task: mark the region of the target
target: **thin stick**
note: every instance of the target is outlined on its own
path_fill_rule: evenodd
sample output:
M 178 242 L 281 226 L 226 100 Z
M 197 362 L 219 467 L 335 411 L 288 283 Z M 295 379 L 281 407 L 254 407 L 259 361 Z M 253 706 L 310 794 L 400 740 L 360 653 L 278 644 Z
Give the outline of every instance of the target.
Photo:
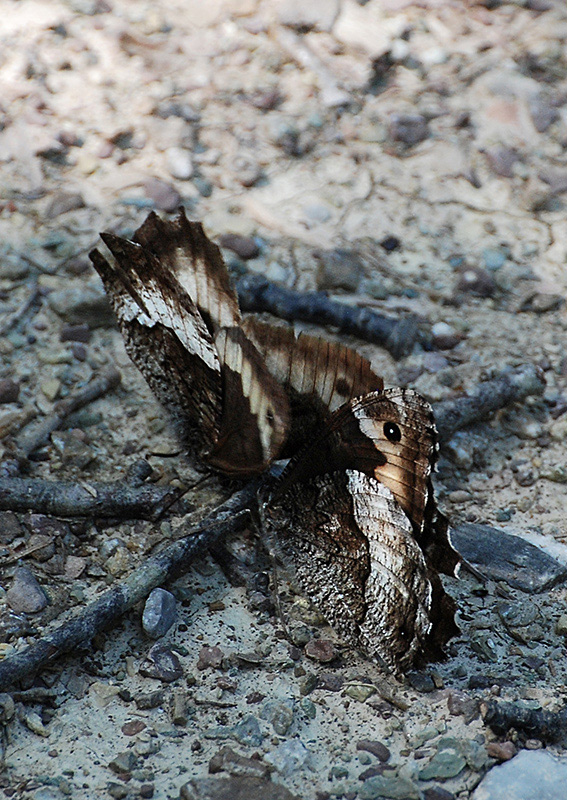
M 440 441 L 448 441 L 456 431 L 474 423 L 487 419 L 491 413 L 512 403 L 522 401 L 528 396 L 542 394 L 546 384 L 543 372 L 539 367 L 527 364 L 513 370 L 506 370 L 493 379 L 479 384 L 470 395 L 442 401 L 433 405 Z
M 4 335 L 22 319 L 33 305 L 36 304 L 40 296 L 40 291 L 37 283 L 35 283 L 29 295 L 16 311 L 7 317 L 0 326 L 0 335 Z
M 91 640 L 95 634 L 110 626 L 155 588 L 169 582 L 183 573 L 194 559 L 206 551 L 208 544 L 240 528 L 248 517 L 247 511 L 256 496 L 257 482 L 253 481 L 210 514 L 199 526 L 155 555 L 148 558 L 120 584 L 114 586 L 94 601 L 76 613 L 71 619 L 57 627 L 54 631 L 23 650 L 0 661 L 0 691 L 4 691 L 21 679 L 33 674 L 54 661 L 58 657 Z
M 351 334 L 384 347 L 396 360 L 409 353 L 420 336 L 416 318 L 412 316 L 398 320 L 381 315 L 371 309 L 354 307 L 331 300 L 323 292 L 297 292 L 271 282 L 261 275 L 249 273 L 239 279 L 236 284 L 240 306 L 244 312 L 268 312 L 288 321 L 300 320 L 317 324 L 333 326 L 343 333 Z
M 126 519 L 155 519 L 173 502 L 179 498 L 180 490 L 170 487 L 162 487 L 149 484 L 136 485 L 124 480 L 105 483 L 96 482 L 79 484 L 51 481 L 42 479 L 0 476 L 0 511 L 27 512 L 27 511 L 59 517 L 84 517 Z
M 114 367 L 110 367 L 101 374 L 97 376 L 75 394 L 70 395 L 56 404 L 51 414 L 41 420 L 34 426 L 26 429 L 15 441 L 16 452 L 15 456 L 21 455 L 26 457 L 47 442 L 50 433 L 59 428 L 67 417 L 72 413 L 99 398 L 117 387 L 121 380 L 121 375 Z

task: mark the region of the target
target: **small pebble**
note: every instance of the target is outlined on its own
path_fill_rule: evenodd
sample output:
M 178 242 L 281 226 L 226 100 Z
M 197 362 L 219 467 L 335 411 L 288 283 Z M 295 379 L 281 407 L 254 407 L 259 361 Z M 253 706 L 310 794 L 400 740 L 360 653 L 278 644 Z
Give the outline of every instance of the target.
M 256 258 L 260 253 L 260 249 L 255 239 L 252 237 L 231 233 L 227 233 L 219 236 L 219 244 L 223 247 L 228 249 L 235 253 L 241 259 L 246 260 Z
M 390 117 L 390 134 L 393 140 L 401 142 L 409 146 L 413 146 L 429 137 L 429 131 L 427 121 L 422 115 L 400 114 L 392 114 Z
M 140 674 L 146 677 L 156 678 L 164 682 L 169 683 L 175 681 L 183 676 L 183 669 L 178 657 L 172 650 L 161 643 L 157 643 L 150 649 L 145 660 L 140 667 Z
M 451 792 L 441 787 L 437 786 L 433 786 L 426 789 L 423 795 L 424 800 L 455 800 L 455 795 Z
M 133 720 L 123 724 L 121 728 L 122 732 L 125 736 L 132 736 L 136 735 L 146 728 L 146 724 L 141 720 Z
M 424 693 L 428 693 L 435 690 L 435 684 L 431 676 L 427 673 L 415 671 L 409 671 L 406 676 L 411 686 L 417 691 Z
M 305 645 L 305 654 L 311 659 L 323 663 L 328 663 L 336 659 L 338 654 L 337 651 L 332 642 L 322 639 L 312 639 Z
M 165 154 L 168 169 L 172 177 L 181 180 L 188 180 L 194 175 L 194 168 L 190 152 L 184 148 L 178 147 L 172 147 L 167 149 Z
M 259 164 L 248 156 L 238 155 L 232 163 L 232 167 L 236 177 L 239 182 L 243 187 L 248 188 L 254 186 L 258 181 L 262 175 L 262 170 Z
M 512 148 L 506 147 L 496 147 L 486 151 L 485 155 L 491 168 L 496 175 L 507 178 L 512 178 L 514 175 L 514 166 L 520 159 L 518 152 Z
M 376 740 L 365 740 L 359 740 L 356 745 L 356 749 L 360 751 L 364 751 L 372 754 L 382 762 L 387 762 L 389 759 L 391 754 L 389 749 L 381 742 Z
M 497 742 L 491 742 L 486 745 L 486 751 L 489 756 L 498 760 L 499 761 L 508 761 L 516 755 L 517 750 L 512 741 L 506 741 L 501 743 Z
M 197 664 L 197 669 L 204 670 L 210 668 L 217 669 L 221 667 L 224 654 L 222 650 L 217 646 L 210 647 L 205 646 L 201 648 Z
M 161 588 L 155 588 L 148 597 L 145 604 L 142 616 L 142 626 L 146 634 L 152 638 L 156 639 L 165 635 L 174 623 L 176 618 L 176 601 L 173 594 Z
M 341 289 L 353 292 L 357 290 L 361 280 L 364 276 L 364 263 L 358 254 L 354 251 L 341 248 L 330 250 L 317 250 L 312 253 L 318 263 L 317 278 L 318 289 L 325 290 Z
M 496 283 L 488 271 L 477 268 L 470 268 L 462 272 L 456 287 L 457 292 L 462 292 L 485 298 L 492 297 L 496 290 Z
M 567 614 L 565 614 L 560 616 L 555 625 L 555 633 L 560 636 L 567 637 Z
M 487 248 L 483 252 L 483 258 L 485 266 L 487 270 L 495 271 L 503 267 L 507 260 L 507 254 L 501 250 Z
M 137 766 L 137 758 L 132 750 L 128 750 L 119 754 L 109 762 L 108 767 L 117 774 L 122 774 L 129 773 Z
M 17 613 L 36 613 L 43 610 L 47 606 L 49 601 L 43 590 L 30 570 L 26 567 L 19 567 L 15 570 L 12 584 L 6 594 L 6 601 L 12 610 Z
M 141 692 L 135 695 L 133 699 L 138 710 L 147 710 L 159 707 L 164 704 L 165 697 L 163 689 L 158 689 L 151 692 Z
M 537 739 L 527 739 L 525 742 L 525 750 L 538 750 L 542 749 L 542 742 Z
M 127 787 L 123 785 L 113 782 L 107 783 L 107 793 L 115 800 L 123 800 L 128 797 L 129 791 Z
M 175 211 L 181 203 L 181 196 L 174 186 L 166 182 L 156 178 L 149 178 L 144 185 L 146 196 L 151 199 L 157 209 L 169 212 Z
M 62 328 L 60 334 L 60 339 L 62 342 L 66 341 L 87 343 L 91 341 L 92 333 L 88 325 L 84 324 L 77 324 L 75 325 L 67 325 Z
M 0 404 L 13 403 L 17 401 L 19 396 L 20 387 L 20 383 L 9 378 L 0 379 Z
M 447 323 L 441 321 L 434 324 L 431 329 L 433 343 L 435 347 L 441 350 L 447 350 L 452 349 L 461 342 L 462 336 L 459 334 Z
M 249 715 L 232 727 L 231 732 L 234 739 L 244 745 L 255 747 L 259 747 L 263 740 L 264 736 L 261 731 L 258 721 L 254 716 Z
M 81 194 L 69 192 L 59 192 L 54 194 L 45 212 L 46 219 L 52 219 L 67 212 L 85 207 L 85 202 Z
M 401 247 L 401 241 L 395 236 L 388 236 L 380 242 L 381 247 L 387 252 L 391 252 Z
M 72 287 L 51 292 L 48 296 L 47 301 L 52 310 L 56 313 L 66 322 L 73 325 L 86 325 L 93 328 L 104 327 L 112 327 L 116 324 L 114 315 L 107 297 L 101 286 L 87 286 L 77 287 Z
M 153 798 L 155 790 L 155 787 L 153 783 L 145 783 L 140 786 L 139 793 L 140 798 Z

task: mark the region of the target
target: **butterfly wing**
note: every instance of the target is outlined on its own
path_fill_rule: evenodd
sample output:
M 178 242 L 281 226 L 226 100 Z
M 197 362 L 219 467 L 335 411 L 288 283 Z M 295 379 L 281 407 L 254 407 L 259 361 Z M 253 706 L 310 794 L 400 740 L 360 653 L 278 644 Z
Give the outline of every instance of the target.
M 437 436 L 431 406 L 414 390 L 394 388 L 378 392 L 371 392 L 344 405 L 333 413 L 328 424 L 320 426 L 308 445 L 291 462 L 282 475 L 276 493 L 284 492 L 293 484 L 306 478 L 335 469 L 354 469 L 376 479 L 390 490 L 394 499 L 410 521 L 415 537 L 435 568 L 453 575 L 460 558 L 450 543 L 444 519 L 436 507 L 431 479 L 431 475 L 437 456 Z
M 177 217 L 172 220 L 162 220 L 155 212 L 151 212 L 145 222 L 135 233 L 134 239 L 138 242 L 159 261 L 163 270 L 174 276 L 177 282 L 192 300 L 211 332 L 216 333 L 220 328 L 239 326 L 241 319 L 236 292 L 230 279 L 219 247 L 206 236 L 201 223 L 190 221 L 186 217 L 184 209 L 180 209 Z
M 103 234 L 103 239 L 113 254 L 115 260 L 109 261 L 96 249 L 89 255 L 102 280 L 117 317 L 128 354 L 144 376 L 157 398 L 169 411 L 179 427 L 183 441 L 192 450 L 205 453 L 218 436 L 222 411 L 222 391 L 221 366 L 212 336 L 191 299 L 176 283 L 173 276 L 163 268 L 159 260 L 141 245 L 109 234 Z
M 115 310 L 128 352 L 158 398 L 174 417 L 186 444 L 218 469 L 229 474 L 249 475 L 263 471 L 279 452 L 287 433 L 289 414 L 285 392 L 267 370 L 259 353 L 238 327 L 240 316 L 235 294 L 218 248 L 207 239 L 200 224 L 189 222 L 182 211 L 175 221 L 164 222 L 152 212 L 131 241 L 109 234 L 101 235 L 115 259 L 111 263 L 96 250 L 90 255 Z
M 302 591 L 314 602 L 329 622 L 348 644 L 361 648 L 396 671 L 410 666 L 422 651 L 427 650 L 436 610 L 431 608 L 434 596 L 423 553 L 413 535 L 411 524 L 394 499 L 389 489 L 375 479 L 353 470 L 318 475 L 293 485 L 293 492 L 280 497 L 265 509 L 265 523 L 277 542 L 277 552 L 284 563 L 293 567 Z

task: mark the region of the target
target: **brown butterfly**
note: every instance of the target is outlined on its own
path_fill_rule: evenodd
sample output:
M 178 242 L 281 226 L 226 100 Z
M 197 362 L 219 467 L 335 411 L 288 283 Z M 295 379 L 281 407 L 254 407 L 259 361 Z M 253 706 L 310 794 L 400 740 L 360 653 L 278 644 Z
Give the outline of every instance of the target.
M 152 212 L 130 241 L 107 233 L 101 236 L 115 259 L 109 261 L 96 250 L 90 254 L 115 310 L 127 350 L 156 395 L 177 420 L 186 446 L 212 467 L 226 474 L 244 476 L 262 472 L 279 456 L 292 457 L 263 513 L 267 527 L 277 535 L 279 552 L 294 565 L 301 587 L 346 640 L 395 668 L 407 666 L 422 652 L 435 656 L 455 629 L 452 604 L 443 589 L 436 570 L 452 573 L 459 559 L 448 540 L 446 522 L 436 509 L 430 477 L 438 451 L 431 407 L 413 391 L 397 389 L 385 390 L 366 359 L 348 347 L 311 336 L 296 336 L 291 328 L 267 324 L 252 316 L 243 319 L 220 251 L 205 235 L 200 224 L 188 221 L 182 210 L 174 221 L 165 222 Z

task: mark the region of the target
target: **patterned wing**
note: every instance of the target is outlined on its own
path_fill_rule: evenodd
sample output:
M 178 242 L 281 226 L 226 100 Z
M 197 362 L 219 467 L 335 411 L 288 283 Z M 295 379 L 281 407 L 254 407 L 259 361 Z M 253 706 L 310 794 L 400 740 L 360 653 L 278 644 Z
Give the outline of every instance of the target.
M 265 524 L 275 535 L 279 557 L 295 569 L 299 585 L 346 642 L 363 650 L 396 671 L 410 667 L 421 654 L 431 652 L 429 641 L 443 641 L 443 635 L 434 637 L 434 621 L 446 616 L 446 609 L 440 607 L 446 596 L 434 592 L 423 553 L 413 535 L 412 526 L 388 488 L 374 479 L 352 469 L 315 476 L 294 485 L 292 491 L 280 496 L 265 509 Z

